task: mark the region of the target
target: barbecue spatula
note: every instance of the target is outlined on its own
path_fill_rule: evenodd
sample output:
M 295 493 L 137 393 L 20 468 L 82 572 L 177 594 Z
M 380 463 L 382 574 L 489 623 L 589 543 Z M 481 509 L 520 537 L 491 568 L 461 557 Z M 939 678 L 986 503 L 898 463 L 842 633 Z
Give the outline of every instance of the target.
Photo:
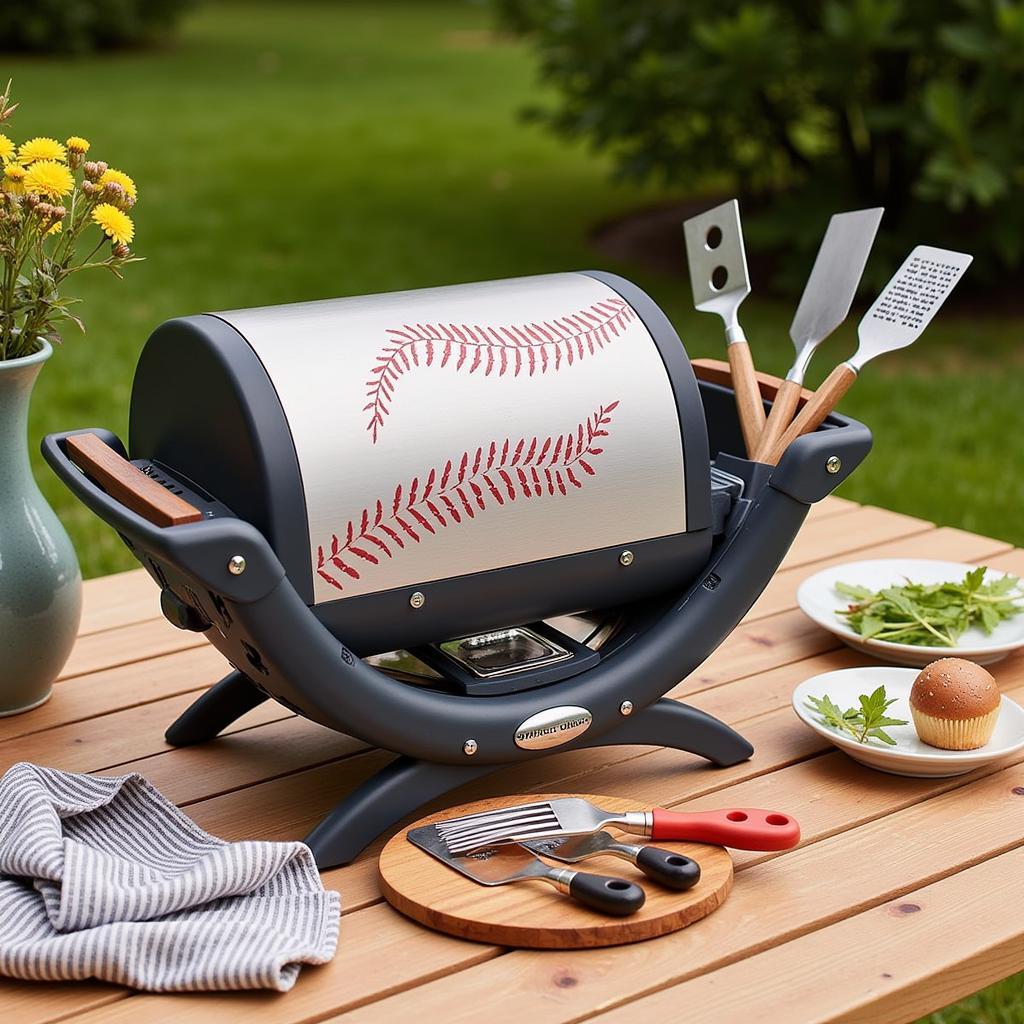
M 679 840 L 708 843 L 740 849 L 767 851 L 787 849 L 799 843 L 800 827 L 791 816 L 755 808 L 734 808 L 695 812 L 674 812 L 661 809 L 622 813 L 608 811 L 581 798 L 568 797 L 530 803 L 438 822 L 433 827 L 452 853 L 461 854 L 486 846 L 594 833 L 609 824 L 621 830 L 660 840 Z
M 883 207 L 835 214 L 830 220 L 790 328 L 790 335 L 796 350 L 796 358 L 772 405 L 754 460 L 761 461 L 771 451 L 790 423 L 796 411 L 807 366 L 815 350 L 846 318 L 855 295 L 883 213 Z
M 739 306 L 750 291 L 738 202 L 731 200 L 684 222 L 684 232 L 694 303 L 697 310 L 719 314 L 725 324 L 728 358 L 743 438 L 748 456 L 754 456 L 765 421 L 764 409 L 747 340 L 738 319 Z
M 640 886 L 622 879 L 549 866 L 540 860 L 522 846 L 504 845 L 481 850 L 468 856 L 452 854 L 432 824 L 408 831 L 408 838 L 410 842 L 445 864 L 481 885 L 492 886 L 531 880 L 545 881 L 560 892 L 593 909 L 610 916 L 627 916 L 639 910 L 645 902 L 646 894 Z
M 858 327 L 859 347 L 852 357 L 836 367 L 762 461 L 775 465 L 789 445 L 796 438 L 817 428 L 835 407 L 856 379 L 863 366 L 876 356 L 907 347 L 919 337 L 952 290 L 973 259 L 971 255 L 923 245 L 914 249 L 865 314 Z

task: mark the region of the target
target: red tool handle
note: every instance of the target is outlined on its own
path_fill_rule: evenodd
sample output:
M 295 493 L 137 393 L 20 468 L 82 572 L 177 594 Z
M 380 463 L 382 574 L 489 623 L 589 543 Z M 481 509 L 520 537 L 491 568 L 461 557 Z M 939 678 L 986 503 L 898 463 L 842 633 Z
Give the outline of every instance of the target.
M 658 840 L 679 840 L 709 843 L 739 849 L 762 851 L 775 851 L 788 849 L 798 844 L 800 839 L 800 826 L 792 816 L 756 808 L 729 808 L 699 812 L 674 812 L 656 808 L 652 811 L 653 823 L 651 838 Z

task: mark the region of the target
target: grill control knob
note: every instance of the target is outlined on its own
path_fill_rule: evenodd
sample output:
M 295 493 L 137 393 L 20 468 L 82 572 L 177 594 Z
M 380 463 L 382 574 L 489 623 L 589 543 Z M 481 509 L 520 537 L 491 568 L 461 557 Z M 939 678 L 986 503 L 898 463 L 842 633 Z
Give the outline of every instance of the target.
M 198 632 L 204 632 L 211 627 L 211 622 L 197 609 L 182 600 L 171 590 L 165 587 L 161 591 L 160 605 L 162 613 L 168 621 L 179 629 Z

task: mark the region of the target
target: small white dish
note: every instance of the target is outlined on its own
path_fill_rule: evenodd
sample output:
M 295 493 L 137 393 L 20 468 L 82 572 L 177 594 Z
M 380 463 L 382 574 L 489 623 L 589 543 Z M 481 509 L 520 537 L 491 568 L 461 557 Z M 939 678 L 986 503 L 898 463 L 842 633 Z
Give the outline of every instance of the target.
M 906 645 L 889 641 L 863 638 L 837 615 L 837 611 L 848 606 L 849 600 L 835 590 L 836 581 L 862 586 L 874 591 L 907 581 L 929 584 L 960 580 L 976 566 L 960 563 L 918 559 L 879 559 L 847 563 L 827 568 L 804 580 L 797 592 L 798 605 L 808 617 L 855 649 L 872 657 L 897 664 L 922 667 L 941 657 L 960 657 L 983 665 L 997 662 L 1024 645 L 1024 614 L 1003 621 L 987 636 L 977 626 L 966 630 L 955 647 Z M 984 579 L 989 583 L 1008 574 L 989 568 Z
M 913 669 L 875 666 L 838 670 L 811 677 L 797 687 L 792 696 L 792 705 L 799 718 L 816 732 L 863 765 L 891 774 L 912 777 L 950 777 L 966 773 L 1024 749 L 1024 708 L 1003 694 L 1000 713 L 991 741 L 983 747 L 967 751 L 950 751 L 930 746 L 919 739 L 913 724 L 909 703 L 910 690 L 918 673 Z M 886 732 L 897 742 L 894 748 L 875 739 L 865 745 L 825 725 L 807 702 L 809 696 L 820 698 L 827 694 L 842 709 L 857 705 L 859 694 L 869 694 L 884 684 L 888 698 L 897 698 L 887 713 L 889 717 L 907 720 L 908 725 L 887 727 Z

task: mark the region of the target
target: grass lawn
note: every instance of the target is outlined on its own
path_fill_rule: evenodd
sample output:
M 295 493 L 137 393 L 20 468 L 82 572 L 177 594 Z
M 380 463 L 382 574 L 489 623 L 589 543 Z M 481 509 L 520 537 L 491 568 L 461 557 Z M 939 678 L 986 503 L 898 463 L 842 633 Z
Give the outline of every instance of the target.
M 595 266 L 588 230 L 598 222 L 667 195 L 609 183 L 606 163 L 517 119 L 522 104 L 537 97 L 534 62 L 520 45 L 491 37 L 489 13 L 480 6 L 451 3 L 205 3 L 191 15 L 173 48 L 76 60 L 1 59 L 0 78 L 13 77 L 20 109 L 13 134 L 83 135 L 94 140 L 93 155 L 131 172 L 140 186 L 136 248 L 148 261 L 128 269 L 125 284 L 99 278 L 84 288 L 87 337 L 71 334 L 41 378 L 32 413 L 33 444 L 47 430 L 106 425 L 124 436 L 133 363 L 150 330 L 167 317 L 196 312 Z M 1020 427 L 1024 396 L 1024 319 L 955 312 L 935 322 L 917 348 L 872 366 L 842 406 L 875 430 L 876 450 L 840 493 L 939 522 L 1024 544 L 1024 435 Z M 128 568 L 134 562 L 109 530 L 73 500 L 37 458 L 37 476 L 71 532 L 87 576 Z M 644 285 L 671 315 L 692 356 L 724 352 L 718 320 L 692 312 L 680 238 L 679 275 L 664 278 L 609 264 Z M 753 298 L 744 306 L 744 322 L 761 369 L 784 373 L 791 356 L 788 304 Z M 986 1009 L 945 1012 L 943 1023 L 1024 1019 L 1024 987 L 1018 978 L 984 1000 Z M 854 332 L 849 324 L 816 358 L 813 384 L 850 350 Z M 188 405 L 187 393 L 169 399 Z

